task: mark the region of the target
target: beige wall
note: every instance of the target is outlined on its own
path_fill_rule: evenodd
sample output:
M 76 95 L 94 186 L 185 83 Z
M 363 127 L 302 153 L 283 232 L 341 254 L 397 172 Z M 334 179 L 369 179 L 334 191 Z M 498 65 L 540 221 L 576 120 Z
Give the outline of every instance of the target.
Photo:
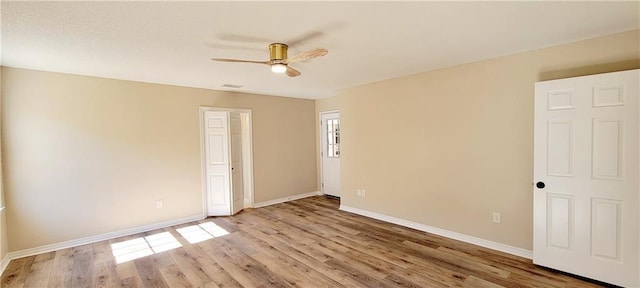
M 228 107 L 252 109 L 255 203 L 317 190 L 314 123 L 315 102 L 310 100 L 226 92 L 124 81 L 11 68 L 5 68 L 2 74 L 5 187 L 10 251 L 14 251 L 129 228 L 184 218 L 203 214 L 199 117 L 198 106 Z M 164 199 L 164 209 L 154 208 L 157 199 Z
M 340 99 L 338 95 L 334 97 L 326 98 L 316 100 L 315 104 L 316 136 L 320 137 L 320 128 L 319 124 L 320 120 L 319 115 L 320 112 L 340 110 L 339 104 Z M 322 165 L 320 157 L 320 139 L 321 138 L 317 138 L 316 145 L 317 169 L 317 179 L 318 191 L 322 191 L 321 184 L 322 184 L 321 175 L 321 165 Z
M 640 68 L 640 30 L 588 40 L 419 74 L 343 90 L 340 96 L 342 135 L 341 167 L 342 193 L 342 204 L 449 230 L 526 249 L 532 249 L 533 96 L 536 81 L 629 69 Z M 493 211 L 502 213 L 502 224 L 491 223 Z M 359 187 L 367 190 L 366 198 L 356 197 L 355 192 Z
M 340 98 L 341 97 L 337 96 L 335 97 L 325 98 L 316 100 L 315 104 L 316 118 L 317 118 L 319 113 L 322 112 L 327 111 L 340 110 Z

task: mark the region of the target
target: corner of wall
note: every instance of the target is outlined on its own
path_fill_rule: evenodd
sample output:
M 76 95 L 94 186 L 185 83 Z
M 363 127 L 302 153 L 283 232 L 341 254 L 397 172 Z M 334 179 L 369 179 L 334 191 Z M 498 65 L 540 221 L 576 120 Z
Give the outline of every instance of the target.
M 10 259 L 9 255 L 5 255 L 2 259 L 0 263 L 0 275 L 2 275 L 8 266 L 10 262 L 11 259 Z
M 6 212 L 4 200 L 4 189 L 3 172 L 2 165 L 3 167 L 2 156 L 2 131 L 2 106 L 2 71 L 3 67 L 0 65 L 0 259 L 2 259 L 2 262 L 0 262 L 0 276 L 7 266 L 10 260 L 8 256 L 8 241 L 6 225 Z

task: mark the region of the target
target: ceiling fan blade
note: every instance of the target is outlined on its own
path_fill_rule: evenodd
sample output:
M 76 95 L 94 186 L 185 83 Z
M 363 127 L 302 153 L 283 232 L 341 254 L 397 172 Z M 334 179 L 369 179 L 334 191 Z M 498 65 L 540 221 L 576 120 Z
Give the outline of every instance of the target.
M 290 63 L 303 61 L 308 60 L 326 55 L 328 52 L 328 50 L 322 48 L 319 48 L 312 50 L 301 53 L 288 58 L 288 59 L 283 60 L 284 63 Z
M 246 63 L 267 64 L 267 65 L 271 62 L 269 61 L 262 61 L 244 60 L 234 59 L 216 58 L 212 58 L 213 61 L 226 62 Z
M 244 50 L 255 51 L 264 52 L 263 48 L 252 47 L 245 45 L 231 45 L 223 44 L 209 43 L 205 43 L 204 45 L 215 50 Z
M 287 66 L 286 75 L 290 77 L 296 77 L 301 75 L 301 72 L 289 66 Z
M 265 43 L 270 43 L 271 39 L 269 39 L 247 35 L 229 34 L 221 34 L 216 36 L 220 40 L 232 42 L 256 43 L 264 44 Z
M 302 44 L 304 42 L 306 42 L 312 40 L 312 39 L 324 36 L 324 33 L 320 31 L 311 31 L 309 32 L 304 34 L 300 36 L 295 39 L 291 39 L 284 43 L 287 43 L 290 47 Z

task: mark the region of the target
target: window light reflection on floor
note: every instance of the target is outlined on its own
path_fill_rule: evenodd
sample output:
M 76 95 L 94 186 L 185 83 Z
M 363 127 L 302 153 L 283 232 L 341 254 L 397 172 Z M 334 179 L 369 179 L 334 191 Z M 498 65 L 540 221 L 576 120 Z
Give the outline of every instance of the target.
M 192 244 L 204 241 L 211 239 L 215 237 L 220 237 L 229 234 L 226 230 L 216 224 L 212 222 L 206 222 L 204 223 L 190 226 L 178 229 L 175 230 L 183 236 L 188 242 Z
M 143 257 L 177 248 L 182 246 L 170 232 L 163 232 L 161 233 L 155 234 L 148 236 L 111 244 L 111 248 L 117 264 L 122 263 Z
M 154 252 L 155 253 L 159 253 L 173 249 L 178 248 L 183 246 L 173 236 L 170 232 L 164 232 L 162 233 L 156 234 L 145 237 L 145 239 L 149 244 Z
M 212 222 L 204 222 L 206 223 L 199 224 L 200 227 L 215 237 L 219 237 L 224 236 L 229 234 L 226 230 Z
M 211 239 L 214 237 L 198 226 L 197 225 L 193 225 L 187 227 L 176 229 L 177 232 L 181 234 L 183 238 L 185 238 L 188 242 L 192 244 L 200 242 Z

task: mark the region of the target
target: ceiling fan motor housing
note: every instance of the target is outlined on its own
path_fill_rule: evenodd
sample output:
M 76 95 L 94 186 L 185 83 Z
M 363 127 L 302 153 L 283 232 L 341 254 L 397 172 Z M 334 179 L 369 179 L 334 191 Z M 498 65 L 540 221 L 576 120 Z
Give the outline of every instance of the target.
M 287 59 L 287 53 L 288 47 L 286 44 L 278 43 L 273 43 L 269 45 L 270 55 L 270 60 L 273 61 L 277 61 L 274 63 L 278 63 L 278 60 L 282 60 Z

